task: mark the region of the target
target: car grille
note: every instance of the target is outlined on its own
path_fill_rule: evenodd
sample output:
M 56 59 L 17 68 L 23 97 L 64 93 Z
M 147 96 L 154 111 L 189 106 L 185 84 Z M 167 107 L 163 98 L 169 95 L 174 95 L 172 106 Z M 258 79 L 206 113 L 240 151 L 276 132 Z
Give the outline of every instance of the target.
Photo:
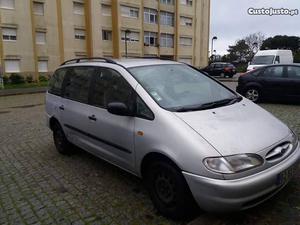
M 266 161 L 271 162 L 273 162 L 282 159 L 288 155 L 292 152 L 293 147 L 292 143 L 288 142 L 285 142 L 278 145 L 272 149 L 267 153 L 265 157 Z

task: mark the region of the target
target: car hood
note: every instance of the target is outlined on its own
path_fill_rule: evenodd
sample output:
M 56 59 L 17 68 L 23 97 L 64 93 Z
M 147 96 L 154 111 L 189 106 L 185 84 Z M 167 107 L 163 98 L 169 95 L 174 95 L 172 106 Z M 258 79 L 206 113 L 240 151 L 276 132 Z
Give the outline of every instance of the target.
M 290 134 L 290 131 L 288 127 L 274 116 L 257 105 L 245 99 L 240 102 L 235 104 L 214 109 L 181 113 L 174 113 L 207 141 L 223 156 L 228 155 L 244 153 L 255 153 L 262 150 L 267 147 L 268 147 L 281 140 Z
M 268 66 L 266 65 L 250 65 L 247 67 L 247 71 L 249 71 L 260 68 L 261 67 Z

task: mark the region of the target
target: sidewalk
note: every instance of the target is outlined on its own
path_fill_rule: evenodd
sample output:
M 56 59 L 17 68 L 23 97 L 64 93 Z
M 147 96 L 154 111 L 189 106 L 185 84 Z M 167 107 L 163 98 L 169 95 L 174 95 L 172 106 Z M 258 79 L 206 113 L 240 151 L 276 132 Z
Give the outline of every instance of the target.
M 46 92 L 47 88 L 48 87 L 37 87 L 33 88 L 28 88 L 12 89 L 0 89 L 0 97 L 3 96 L 17 95 L 24 94 L 42 93 Z

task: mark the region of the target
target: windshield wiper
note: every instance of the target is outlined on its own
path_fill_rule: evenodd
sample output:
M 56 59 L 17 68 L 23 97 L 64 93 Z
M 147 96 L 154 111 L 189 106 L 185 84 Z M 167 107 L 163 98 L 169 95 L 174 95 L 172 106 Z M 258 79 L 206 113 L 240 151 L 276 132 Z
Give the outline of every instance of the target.
M 242 97 L 240 96 L 238 96 L 234 98 L 230 98 L 221 100 L 208 103 L 206 103 L 196 106 L 191 106 L 181 107 L 174 110 L 174 111 L 179 112 L 197 111 L 198 110 L 210 109 L 219 107 L 227 105 L 231 105 L 242 100 Z

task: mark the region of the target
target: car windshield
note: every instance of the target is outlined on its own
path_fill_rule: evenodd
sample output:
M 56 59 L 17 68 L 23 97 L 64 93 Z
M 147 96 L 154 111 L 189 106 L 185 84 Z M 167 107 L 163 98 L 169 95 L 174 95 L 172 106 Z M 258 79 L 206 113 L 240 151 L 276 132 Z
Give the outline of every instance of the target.
M 194 69 L 186 65 L 178 64 L 169 64 L 165 65 L 155 65 L 138 67 L 134 67 L 129 69 L 132 74 L 157 103 L 162 107 L 168 110 L 181 112 L 198 110 L 218 107 L 229 104 L 233 104 L 238 99 L 240 99 L 235 93 L 225 88 L 217 82 Z
M 264 65 L 273 64 L 273 61 L 275 56 L 271 55 L 266 55 L 264 56 L 254 56 L 254 58 L 252 60 L 251 64 L 256 65 Z

